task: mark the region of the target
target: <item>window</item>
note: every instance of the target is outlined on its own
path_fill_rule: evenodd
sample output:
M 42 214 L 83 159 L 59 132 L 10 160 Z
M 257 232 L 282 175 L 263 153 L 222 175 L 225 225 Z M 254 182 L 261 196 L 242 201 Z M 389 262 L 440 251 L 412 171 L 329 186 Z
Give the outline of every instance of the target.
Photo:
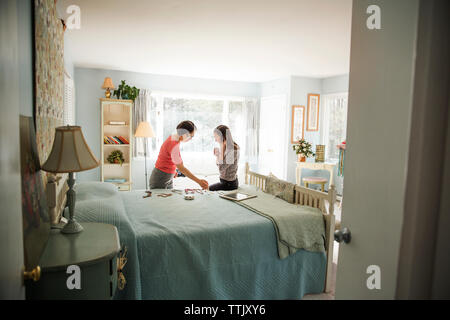
M 183 146 L 183 151 L 196 152 L 212 152 L 214 145 L 213 132 L 214 128 L 222 123 L 222 117 L 224 102 L 219 100 L 193 99 L 178 98 L 164 97 L 163 115 L 164 119 L 163 124 L 163 139 L 165 139 L 175 132 L 176 126 L 181 122 L 185 120 L 189 120 L 193 121 L 197 128 L 195 138 L 189 143 Z
M 196 173 L 208 174 L 217 173 L 213 151 L 215 144 L 213 133 L 214 128 L 221 124 L 229 125 L 234 141 L 240 145 L 241 159 L 244 159 L 246 138 L 246 112 L 244 98 L 236 97 L 223 97 L 180 94 L 156 92 L 152 94 L 152 101 L 149 112 L 148 118 L 155 132 L 156 138 L 149 140 L 149 155 L 153 158 L 157 158 L 161 144 L 175 131 L 177 126 L 181 121 L 188 120 L 193 121 L 197 128 L 194 139 L 185 144 L 181 144 L 181 148 L 183 156 L 183 160 L 189 163 L 189 169 Z
M 74 91 L 74 81 L 65 72 L 64 81 L 64 110 L 63 117 L 64 125 L 75 125 L 75 103 L 74 98 L 75 100 Z
M 323 99 L 324 103 L 324 128 L 323 143 L 325 146 L 325 156 L 327 161 L 338 161 L 339 157 L 339 150 L 337 146 L 346 140 L 347 118 L 348 93 L 343 93 L 341 94 L 325 95 Z

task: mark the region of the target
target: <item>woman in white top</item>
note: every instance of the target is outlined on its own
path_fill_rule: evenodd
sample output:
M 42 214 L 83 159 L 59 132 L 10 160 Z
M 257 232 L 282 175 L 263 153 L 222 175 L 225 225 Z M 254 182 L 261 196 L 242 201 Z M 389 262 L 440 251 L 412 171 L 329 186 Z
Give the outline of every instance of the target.
M 230 129 L 224 125 L 220 125 L 214 129 L 214 135 L 215 141 L 219 143 L 219 148 L 214 148 L 214 153 L 216 157 L 216 162 L 218 166 L 220 174 L 220 182 L 209 186 L 209 190 L 213 191 L 222 190 L 234 190 L 238 188 L 238 181 L 237 174 L 240 148 L 233 140 Z

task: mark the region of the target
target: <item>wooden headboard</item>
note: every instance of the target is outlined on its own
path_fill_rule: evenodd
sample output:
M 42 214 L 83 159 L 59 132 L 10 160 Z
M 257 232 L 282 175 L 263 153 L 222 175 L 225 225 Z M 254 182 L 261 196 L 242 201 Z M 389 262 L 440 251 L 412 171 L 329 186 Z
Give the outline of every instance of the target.
M 47 198 L 47 203 L 49 210 L 49 214 L 51 226 L 57 225 L 60 221 L 62 213 L 66 205 L 67 195 L 66 195 L 69 188 L 67 182 L 68 174 L 60 174 L 56 175 L 51 175 L 48 177 L 46 190 Z
M 326 238 L 325 243 L 325 247 L 327 259 L 326 275 L 325 288 L 325 292 L 329 292 L 332 290 L 331 285 L 332 266 L 333 256 L 335 223 L 334 208 L 336 201 L 336 193 L 335 186 L 331 185 L 327 193 L 303 187 L 296 185 L 294 189 L 294 202 L 295 204 L 308 206 L 320 209 L 322 211 L 325 224 L 325 234 Z M 253 185 L 264 191 L 266 190 L 267 176 L 250 171 L 248 163 L 245 164 L 245 184 Z

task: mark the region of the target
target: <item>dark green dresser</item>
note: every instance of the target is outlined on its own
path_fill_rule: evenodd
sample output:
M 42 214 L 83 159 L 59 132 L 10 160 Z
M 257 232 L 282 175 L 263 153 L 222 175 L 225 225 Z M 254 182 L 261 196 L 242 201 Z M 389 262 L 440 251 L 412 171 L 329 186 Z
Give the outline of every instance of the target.
M 117 285 L 117 260 L 120 250 L 119 236 L 116 227 L 108 224 L 94 223 L 81 223 L 84 229 L 81 233 L 73 234 L 63 234 L 57 229 L 52 229 L 48 242 L 40 260 L 41 276 L 37 282 L 26 281 L 26 299 L 111 299 L 114 295 Z

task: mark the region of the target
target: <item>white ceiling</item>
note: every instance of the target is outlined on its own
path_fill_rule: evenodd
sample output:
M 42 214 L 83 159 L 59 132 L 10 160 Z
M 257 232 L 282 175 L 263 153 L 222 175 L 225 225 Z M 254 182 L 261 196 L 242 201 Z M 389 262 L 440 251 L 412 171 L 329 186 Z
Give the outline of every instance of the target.
M 349 73 L 351 17 L 352 0 L 119 0 L 60 0 L 58 4 L 59 12 L 64 12 L 67 5 L 76 4 L 81 8 L 81 30 L 66 30 L 67 53 L 77 66 L 181 76 L 228 80 L 262 82 L 289 76 L 300 76 L 320 78 Z

